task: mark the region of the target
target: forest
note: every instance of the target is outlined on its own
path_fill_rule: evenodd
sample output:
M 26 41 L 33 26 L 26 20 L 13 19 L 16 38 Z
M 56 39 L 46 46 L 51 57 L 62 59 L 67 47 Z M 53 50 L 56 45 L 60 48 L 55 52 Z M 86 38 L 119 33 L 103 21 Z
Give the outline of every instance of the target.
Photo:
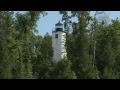
M 98 19 L 94 16 L 90 16 L 90 11 L 68 11 L 59 11 L 59 12 L 62 16 L 61 20 L 65 21 L 64 22 L 64 26 L 66 34 L 66 43 L 65 45 L 67 53 L 67 59 L 63 59 L 56 63 L 53 59 L 52 36 L 48 33 L 47 32 L 44 36 L 34 34 L 38 32 L 37 27 L 37 21 L 43 16 L 44 18 L 47 14 L 47 12 L 45 11 L 26 11 L 25 13 L 21 13 L 19 12 L 15 13 L 14 11 L 0 11 L 0 79 L 120 79 L 120 24 L 120 19 L 118 18 L 115 19 L 108 23 L 105 18 L 101 20 L 102 19 Z M 75 17 L 78 19 L 78 22 L 72 22 L 71 19 Z M 73 26 L 72 27 L 72 32 L 70 33 L 69 25 Z M 100 13 L 101 12 L 96 11 L 96 15 Z

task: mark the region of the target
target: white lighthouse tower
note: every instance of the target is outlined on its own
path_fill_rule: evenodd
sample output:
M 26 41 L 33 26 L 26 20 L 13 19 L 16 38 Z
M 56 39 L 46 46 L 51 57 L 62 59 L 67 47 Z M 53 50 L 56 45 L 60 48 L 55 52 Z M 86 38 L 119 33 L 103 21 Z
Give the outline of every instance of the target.
M 55 25 L 55 31 L 52 31 L 52 41 L 53 53 L 54 51 L 53 55 L 53 59 L 56 61 L 58 61 L 62 59 L 67 57 L 66 49 L 65 46 L 66 38 L 66 34 L 63 30 L 63 25 L 64 24 L 60 23 L 60 21 L 56 24 Z

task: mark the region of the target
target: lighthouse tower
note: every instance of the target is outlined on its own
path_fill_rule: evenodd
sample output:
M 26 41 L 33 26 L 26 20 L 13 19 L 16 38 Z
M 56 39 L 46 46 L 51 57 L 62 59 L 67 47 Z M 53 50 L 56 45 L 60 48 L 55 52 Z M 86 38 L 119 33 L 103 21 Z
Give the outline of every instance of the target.
M 66 58 L 67 53 L 66 52 L 65 46 L 66 38 L 66 34 L 63 30 L 63 25 L 64 24 L 60 23 L 60 21 L 56 24 L 55 25 L 55 31 L 52 31 L 52 40 L 53 54 L 53 59 L 56 61 L 58 61 L 64 58 Z

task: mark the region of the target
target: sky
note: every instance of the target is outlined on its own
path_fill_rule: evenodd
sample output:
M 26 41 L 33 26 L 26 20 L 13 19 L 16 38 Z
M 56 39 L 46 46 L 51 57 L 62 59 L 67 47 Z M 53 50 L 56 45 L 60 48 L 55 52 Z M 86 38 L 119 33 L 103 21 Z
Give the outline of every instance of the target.
M 62 15 L 59 14 L 59 11 L 47 11 L 48 14 L 46 16 L 42 17 L 41 16 L 37 23 L 37 28 L 39 32 L 38 35 L 40 35 L 44 36 L 47 32 L 51 35 L 52 34 L 52 30 L 54 30 L 56 22 L 57 23 L 60 19 L 61 21 Z M 120 11 L 105 11 L 105 14 L 110 17 L 108 18 L 111 20 L 112 19 L 116 19 L 114 18 L 120 17 Z M 92 11 L 91 14 L 93 16 L 95 12 L 96 11 Z M 78 20 L 76 19 L 76 18 L 72 20 L 74 21 Z

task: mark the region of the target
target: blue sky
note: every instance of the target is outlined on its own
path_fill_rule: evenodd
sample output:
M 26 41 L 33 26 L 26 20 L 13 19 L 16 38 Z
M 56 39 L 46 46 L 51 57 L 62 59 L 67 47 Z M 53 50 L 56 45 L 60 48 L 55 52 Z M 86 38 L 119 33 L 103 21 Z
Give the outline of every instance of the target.
M 52 29 L 54 29 L 56 23 L 60 20 L 61 20 L 62 17 L 59 13 L 59 11 L 46 11 L 48 12 L 47 16 L 41 17 L 40 18 L 38 22 L 37 23 L 38 28 L 39 32 L 38 34 L 44 36 L 46 33 L 47 31 L 50 35 L 52 31 Z M 120 17 L 120 11 L 105 11 L 106 15 L 109 16 L 110 19 L 116 19 L 114 18 Z M 93 11 L 92 10 L 91 15 L 94 15 L 95 12 Z M 75 21 L 76 21 L 76 19 L 72 19 Z

